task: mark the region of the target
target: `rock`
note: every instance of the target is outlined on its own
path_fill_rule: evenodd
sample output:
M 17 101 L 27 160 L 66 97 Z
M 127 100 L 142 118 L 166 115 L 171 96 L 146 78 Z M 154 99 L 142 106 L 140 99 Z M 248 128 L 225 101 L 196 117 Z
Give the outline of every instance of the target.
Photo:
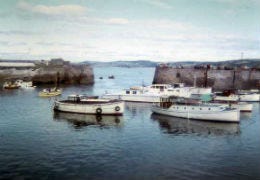
M 54 84 L 58 82 L 60 83 L 58 84 L 93 84 L 94 82 L 94 78 L 93 69 L 90 65 L 78 64 L 71 64 L 67 61 L 63 61 L 60 59 L 55 59 L 55 60 L 42 63 L 44 61 L 37 61 L 36 66 L 35 68 L 21 69 L 12 68 L 2 69 L 0 71 L 0 76 L 2 80 L 6 78 L 12 78 L 21 79 L 26 78 L 32 80 L 34 84 Z

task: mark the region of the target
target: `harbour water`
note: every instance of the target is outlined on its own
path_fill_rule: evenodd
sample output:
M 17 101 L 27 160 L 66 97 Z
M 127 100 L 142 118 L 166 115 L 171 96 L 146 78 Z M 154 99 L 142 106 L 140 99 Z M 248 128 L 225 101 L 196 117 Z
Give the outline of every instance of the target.
M 182 119 L 152 114 L 150 108 L 152 104 L 144 103 L 126 103 L 125 112 L 123 117 L 104 116 L 100 119 L 90 115 L 83 115 L 64 113 L 53 113 L 52 106 L 55 98 L 41 98 L 37 96 L 42 87 L 34 90 L 0 90 L 0 179 L 260 179 L 260 103 L 254 103 L 253 113 L 242 113 L 240 124 L 214 123 Z M 63 94 L 60 98 L 66 98 L 67 95 L 75 93 L 81 94 L 100 95 L 107 91 L 118 91 L 127 87 L 145 84 L 151 84 L 154 73 L 154 68 L 95 68 L 95 84 L 91 86 L 73 86 L 63 87 Z M 108 79 L 108 75 L 114 75 L 116 79 Z M 103 79 L 99 79 L 102 75 Z

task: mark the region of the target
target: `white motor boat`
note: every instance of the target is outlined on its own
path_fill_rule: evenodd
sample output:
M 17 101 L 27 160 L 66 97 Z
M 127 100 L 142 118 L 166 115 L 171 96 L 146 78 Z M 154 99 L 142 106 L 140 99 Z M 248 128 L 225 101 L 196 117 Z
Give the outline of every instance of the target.
M 75 95 L 70 95 L 67 100 L 55 101 L 54 104 L 54 110 L 66 112 L 80 113 L 87 114 L 108 115 L 122 115 L 124 111 L 124 102 L 119 100 L 100 99 L 96 97 L 91 97 Z
M 172 85 L 168 84 L 154 84 L 149 86 L 141 87 L 139 86 L 124 90 L 122 92 L 116 93 L 105 93 L 102 97 L 102 98 L 109 99 L 118 99 L 126 101 L 139 102 L 148 102 L 153 103 L 160 102 L 160 97 L 163 96 L 168 96 L 173 95 L 171 96 L 186 97 L 190 97 L 194 94 L 200 95 L 203 94 L 210 94 L 211 92 L 211 88 L 204 88 L 188 87 L 184 87 L 184 83 L 176 83 Z
M 37 86 L 33 86 L 33 85 L 32 81 L 26 81 L 20 80 L 16 80 L 15 82 L 20 88 L 29 89 L 33 89 Z
M 232 108 L 236 108 L 240 110 L 240 112 L 251 112 L 253 109 L 253 104 L 247 103 L 247 102 L 231 101 L 211 101 L 211 103 L 216 104 L 217 104 L 230 107 Z
M 243 93 L 239 93 L 239 101 L 252 102 L 259 102 L 260 100 L 260 94 L 258 93 L 250 92 L 246 93 L 247 92 Z
M 231 107 L 236 108 L 237 108 L 242 112 L 251 112 L 253 109 L 253 104 L 248 103 L 244 102 L 237 102 L 239 103 L 237 103 L 232 104 L 231 102 Z
M 259 102 L 260 100 L 260 92 L 259 94 L 256 90 L 250 91 L 246 91 L 242 90 L 244 91 L 239 91 L 239 92 L 235 94 L 235 92 L 231 93 L 227 91 L 226 93 L 220 92 L 220 93 L 218 92 L 214 93 L 214 100 L 219 101 L 236 101 L 253 102 Z
M 175 96 L 170 96 L 166 97 L 161 97 L 161 101 L 160 101 L 159 105 L 156 105 L 152 106 L 152 111 L 155 113 L 171 116 L 191 119 L 204 120 L 212 121 L 231 122 L 239 122 L 240 120 L 240 114 L 239 109 L 235 108 L 231 108 L 225 105 L 202 103 L 198 101 L 192 101 L 188 99 L 181 99 L 177 98 L 177 100 Z
M 234 93 L 236 92 L 227 91 L 223 91 L 225 92 L 215 92 L 214 95 L 214 101 L 219 101 L 232 102 L 230 101 L 234 102 L 237 102 L 239 100 L 239 96 Z

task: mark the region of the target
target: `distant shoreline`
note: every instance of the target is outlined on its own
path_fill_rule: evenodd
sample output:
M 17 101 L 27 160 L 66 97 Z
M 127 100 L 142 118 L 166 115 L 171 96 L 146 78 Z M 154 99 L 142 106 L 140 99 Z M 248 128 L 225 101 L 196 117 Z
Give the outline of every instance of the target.
M 143 67 L 155 67 L 161 64 L 166 64 L 167 66 L 176 67 L 190 67 L 208 65 L 208 64 L 212 66 L 233 67 L 242 67 L 256 68 L 260 68 L 260 59 L 255 58 L 257 59 L 240 59 L 236 60 L 216 61 L 191 61 L 193 60 L 187 61 L 182 61 L 162 62 L 158 62 L 150 60 L 144 60 L 126 61 L 122 60 L 105 62 L 99 61 L 92 61 L 74 62 L 71 63 L 75 64 L 87 64 L 92 66 L 93 67 L 120 67 L 124 68 Z M 3 62 L 24 63 L 35 63 L 41 61 L 45 61 L 43 60 L 16 60 L 0 59 L 0 63 Z

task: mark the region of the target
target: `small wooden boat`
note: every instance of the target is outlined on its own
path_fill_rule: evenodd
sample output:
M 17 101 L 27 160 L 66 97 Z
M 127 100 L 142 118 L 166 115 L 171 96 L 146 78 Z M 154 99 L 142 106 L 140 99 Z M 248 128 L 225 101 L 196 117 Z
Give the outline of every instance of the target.
M 57 88 L 53 88 L 51 89 L 45 89 L 40 92 L 39 91 L 39 96 L 42 97 L 49 97 L 61 95 L 62 91 L 62 90 Z
M 3 86 L 4 89 L 19 89 L 20 88 L 19 84 L 18 84 L 15 82 L 7 81 L 9 82 L 5 82 Z
M 181 99 L 174 96 L 170 96 L 168 97 L 161 97 L 161 101 L 160 101 L 159 105 L 156 105 L 152 106 L 152 111 L 155 113 L 171 116 L 191 119 L 204 120 L 212 121 L 231 122 L 239 122 L 240 120 L 240 114 L 239 109 L 229 107 L 225 105 L 212 104 L 208 103 L 202 103 L 198 101 L 183 98 Z
M 124 102 L 119 100 L 100 99 L 97 97 L 92 97 L 76 95 L 70 95 L 67 100 L 55 101 L 54 106 L 54 110 L 66 112 L 81 113 L 87 114 L 91 114 L 104 115 L 102 114 L 111 115 L 122 115 L 124 111 Z

